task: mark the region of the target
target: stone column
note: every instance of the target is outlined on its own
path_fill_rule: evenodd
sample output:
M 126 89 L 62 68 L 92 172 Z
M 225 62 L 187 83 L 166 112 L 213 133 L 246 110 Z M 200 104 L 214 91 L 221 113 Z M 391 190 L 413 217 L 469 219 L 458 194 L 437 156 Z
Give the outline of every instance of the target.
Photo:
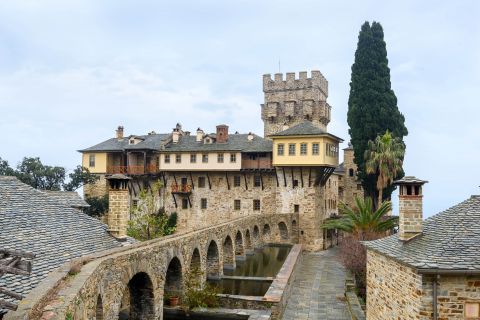
M 126 239 L 126 230 L 129 217 L 130 205 L 128 187 L 128 181 L 132 178 L 120 174 L 116 174 L 107 178 L 109 182 L 109 203 L 108 222 L 109 232 L 115 237 L 119 239 Z

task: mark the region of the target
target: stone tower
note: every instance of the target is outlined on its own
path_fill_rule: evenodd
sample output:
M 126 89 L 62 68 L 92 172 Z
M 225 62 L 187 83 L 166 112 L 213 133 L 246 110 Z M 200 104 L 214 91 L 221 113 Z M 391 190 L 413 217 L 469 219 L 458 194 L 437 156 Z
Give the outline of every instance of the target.
M 124 174 L 115 174 L 109 177 L 108 176 L 109 190 L 109 206 L 108 219 L 107 217 L 109 232 L 118 239 L 125 239 L 126 235 L 127 223 L 129 219 L 130 206 L 129 205 L 130 201 L 128 187 L 128 181 L 132 178 L 122 175 Z
M 429 181 L 420 180 L 412 176 L 405 176 L 405 177 L 394 182 L 394 184 L 399 186 L 399 239 L 403 241 L 407 241 L 416 237 L 422 234 L 423 224 L 423 201 L 422 186 Z
M 311 71 L 311 78 L 307 78 L 307 72 L 299 72 L 299 78 L 295 79 L 295 73 L 286 73 L 286 78 L 284 81 L 282 73 L 276 73 L 272 81 L 270 74 L 264 74 L 263 79 L 264 102 L 261 106 L 261 116 L 264 123 L 264 136 L 267 137 L 272 134 L 285 130 L 306 120 L 326 131 L 327 124 L 330 122 L 330 114 L 331 108 L 326 101 L 328 94 L 328 83 L 324 76 L 318 71 Z

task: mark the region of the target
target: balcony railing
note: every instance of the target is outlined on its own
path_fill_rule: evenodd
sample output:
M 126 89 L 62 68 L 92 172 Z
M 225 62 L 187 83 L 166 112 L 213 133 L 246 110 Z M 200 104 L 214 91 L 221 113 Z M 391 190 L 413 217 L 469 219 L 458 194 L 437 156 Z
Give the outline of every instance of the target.
M 171 186 L 171 192 L 174 193 L 190 193 L 192 189 L 192 186 L 189 184 L 177 184 L 173 183 Z
M 137 175 L 154 173 L 158 173 L 159 171 L 158 167 L 154 164 L 150 164 L 146 166 L 141 165 L 137 166 L 108 166 L 107 169 L 107 173 L 112 174 L 120 174 Z

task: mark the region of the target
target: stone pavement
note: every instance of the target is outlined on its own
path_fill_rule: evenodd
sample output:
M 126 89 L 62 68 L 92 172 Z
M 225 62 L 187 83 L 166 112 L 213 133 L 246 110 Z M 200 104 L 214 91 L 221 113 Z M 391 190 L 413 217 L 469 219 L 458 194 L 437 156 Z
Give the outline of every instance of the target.
M 330 249 L 316 253 L 305 253 L 301 265 L 294 283 L 292 287 L 292 292 L 287 304 L 283 317 L 284 320 L 351 320 L 346 304 L 342 299 L 344 295 L 345 275 L 345 269 L 336 259 L 337 249 Z

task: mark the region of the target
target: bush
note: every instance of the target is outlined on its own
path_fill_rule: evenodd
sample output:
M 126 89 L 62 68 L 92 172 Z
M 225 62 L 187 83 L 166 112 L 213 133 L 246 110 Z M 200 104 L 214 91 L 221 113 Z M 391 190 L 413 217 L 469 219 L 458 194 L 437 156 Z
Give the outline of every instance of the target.
M 185 283 L 185 295 L 184 302 L 187 308 L 191 309 L 199 307 L 205 308 L 206 307 L 214 308 L 219 306 L 219 301 L 217 296 L 220 292 L 218 288 L 206 282 L 202 288 L 201 280 L 205 277 L 198 267 L 193 267 L 187 275 Z
M 86 214 L 93 217 L 98 217 L 103 215 L 107 213 L 109 209 L 109 199 L 108 195 L 103 195 L 105 196 L 97 197 L 86 197 L 85 200 L 90 206 L 84 210 Z

